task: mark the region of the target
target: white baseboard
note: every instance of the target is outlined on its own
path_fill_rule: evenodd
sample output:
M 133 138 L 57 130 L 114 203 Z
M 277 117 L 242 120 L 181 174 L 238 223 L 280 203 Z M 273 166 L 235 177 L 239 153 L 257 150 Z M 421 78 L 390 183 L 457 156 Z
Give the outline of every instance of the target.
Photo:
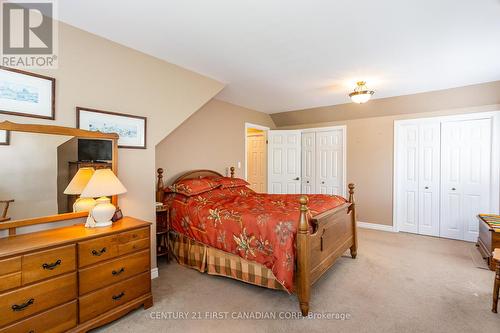
M 357 221 L 357 226 L 361 228 L 378 230 L 382 231 L 391 232 L 396 232 L 393 226 L 371 223 Z
M 152 269 L 151 270 L 151 279 L 154 279 L 159 277 L 159 272 L 157 267 Z

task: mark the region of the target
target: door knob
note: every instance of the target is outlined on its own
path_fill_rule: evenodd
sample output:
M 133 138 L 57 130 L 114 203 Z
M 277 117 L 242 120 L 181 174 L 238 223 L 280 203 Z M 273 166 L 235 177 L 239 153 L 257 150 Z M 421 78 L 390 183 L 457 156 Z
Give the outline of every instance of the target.
M 320 183 L 325 184 L 325 182 L 323 181 Z
M 306 183 L 310 183 L 310 181 L 306 181 Z
M 454 191 L 457 189 L 453 187 L 451 190 Z
M 301 178 L 298 177 L 294 178 L 294 180 L 301 180 L 299 179 Z
M 425 186 L 425 189 L 429 189 L 429 187 L 427 186 Z

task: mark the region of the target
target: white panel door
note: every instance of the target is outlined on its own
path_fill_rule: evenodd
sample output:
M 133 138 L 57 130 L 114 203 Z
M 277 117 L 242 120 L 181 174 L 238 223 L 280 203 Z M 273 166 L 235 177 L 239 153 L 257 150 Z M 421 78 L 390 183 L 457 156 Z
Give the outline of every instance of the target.
M 398 168 L 397 173 L 398 177 L 397 192 L 398 198 L 397 211 L 397 218 L 400 231 L 418 233 L 419 187 L 419 133 L 419 124 L 406 124 L 399 127 L 398 131 L 397 164 Z
M 321 132 L 316 132 L 316 189 L 318 193 L 333 195 L 344 195 L 343 180 L 343 167 L 344 163 L 343 158 L 343 129 L 334 130 Z
M 316 193 L 316 181 L 315 177 L 316 167 L 316 146 L 315 142 L 316 132 L 308 132 L 302 134 L 302 182 L 301 180 L 302 192 L 304 194 L 312 194 Z
M 418 177 L 419 181 L 418 202 L 418 233 L 426 235 L 439 236 L 440 202 L 440 122 L 434 122 L 430 123 L 424 123 L 419 126 L 418 148 Z
M 301 184 L 300 180 L 301 172 L 301 130 L 277 130 L 275 131 L 268 131 L 268 192 L 274 194 L 301 194 Z
M 491 119 L 480 119 L 478 120 L 450 121 L 442 123 L 442 130 L 441 199 L 441 221 L 440 236 L 449 238 L 476 241 L 478 234 L 478 223 L 476 215 L 481 212 L 488 212 L 490 208 L 491 136 Z

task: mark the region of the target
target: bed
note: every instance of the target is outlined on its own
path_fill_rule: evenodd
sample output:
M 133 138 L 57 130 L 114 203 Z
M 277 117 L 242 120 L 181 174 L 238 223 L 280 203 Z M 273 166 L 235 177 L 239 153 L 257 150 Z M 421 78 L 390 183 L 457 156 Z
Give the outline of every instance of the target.
M 196 170 L 185 173 L 178 178 L 167 188 L 163 181 L 163 170 L 158 169 L 157 193 L 157 202 L 163 202 L 169 211 L 169 220 L 171 231 L 169 236 L 171 252 L 179 263 L 209 274 L 224 276 L 264 287 L 283 290 L 297 295 L 302 313 L 305 317 L 309 313 L 310 293 L 311 287 L 348 249 L 352 258 L 357 258 L 357 237 L 354 196 L 354 184 L 349 184 L 349 198 L 345 199 L 337 196 L 317 195 L 279 195 L 255 193 L 245 186 L 228 187 L 224 186 L 216 187 L 200 194 L 187 197 L 185 195 L 171 192 L 176 186 L 184 184 L 186 180 L 200 180 L 209 181 L 224 178 L 220 173 L 210 170 Z M 231 167 L 231 179 L 238 180 L 234 175 L 234 167 Z

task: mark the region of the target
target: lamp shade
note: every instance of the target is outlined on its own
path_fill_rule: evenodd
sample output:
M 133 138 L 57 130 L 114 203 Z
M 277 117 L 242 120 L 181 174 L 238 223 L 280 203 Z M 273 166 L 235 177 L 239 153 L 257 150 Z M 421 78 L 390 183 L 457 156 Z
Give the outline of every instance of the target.
M 94 173 L 94 169 L 90 167 L 86 168 L 80 168 L 75 175 L 63 193 L 65 194 L 72 195 L 76 195 L 81 194 L 83 190 L 87 185 Z
M 92 177 L 85 188 L 82 192 L 81 197 L 93 198 L 97 197 L 117 195 L 127 192 L 126 189 L 113 172 L 112 170 L 108 169 L 99 169 L 94 172 Z

